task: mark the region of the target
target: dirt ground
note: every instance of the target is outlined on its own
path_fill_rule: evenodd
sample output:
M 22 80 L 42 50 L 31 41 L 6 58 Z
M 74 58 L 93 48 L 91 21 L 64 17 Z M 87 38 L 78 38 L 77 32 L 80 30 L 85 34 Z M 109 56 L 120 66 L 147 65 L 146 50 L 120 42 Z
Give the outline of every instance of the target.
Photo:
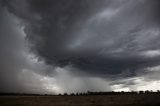
M 130 94 L 128 95 L 126 94 L 122 95 L 95 95 L 73 96 L 0 96 L 0 106 L 160 106 L 160 94 L 137 94 L 139 95 L 133 94 L 132 95 Z

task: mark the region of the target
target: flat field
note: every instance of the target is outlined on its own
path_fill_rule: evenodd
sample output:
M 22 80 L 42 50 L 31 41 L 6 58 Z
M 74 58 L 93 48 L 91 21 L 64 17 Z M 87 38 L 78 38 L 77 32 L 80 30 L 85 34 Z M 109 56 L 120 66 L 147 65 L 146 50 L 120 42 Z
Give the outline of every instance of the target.
M 0 106 L 160 106 L 160 94 L 124 94 L 122 95 L 93 95 L 75 96 L 0 96 Z

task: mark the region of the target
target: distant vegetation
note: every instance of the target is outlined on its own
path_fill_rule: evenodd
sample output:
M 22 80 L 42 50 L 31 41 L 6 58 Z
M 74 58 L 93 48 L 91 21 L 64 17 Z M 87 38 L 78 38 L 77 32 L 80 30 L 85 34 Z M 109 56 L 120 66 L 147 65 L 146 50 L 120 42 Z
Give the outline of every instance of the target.
M 67 94 L 67 93 L 55 95 L 41 94 L 33 94 L 15 93 L 0 93 L 0 106 L 160 106 L 160 91 L 155 92 L 151 91 L 141 91 L 135 92 L 137 91 L 127 92 L 122 91 L 120 92 L 93 92 L 89 91 L 85 93 L 73 93 Z
M 90 95 L 114 95 L 129 94 L 160 94 L 160 90 L 155 91 L 157 92 L 154 91 L 154 92 L 151 90 L 147 90 L 145 91 L 133 91 L 127 92 L 123 91 L 115 92 L 116 91 L 101 92 L 102 91 L 96 92 L 90 91 L 86 92 L 82 93 L 84 92 L 78 93 L 66 93 L 60 94 L 62 93 L 58 94 L 36 94 L 22 93 L 0 93 L 0 96 L 4 96 L 2 95 L 7 96 L 5 95 L 9 96 L 13 96 L 11 95 L 15 96 L 13 95 L 17 96 L 15 95 L 20 96 L 24 96 L 22 95 L 27 96 L 57 96 L 55 95 L 60 96 L 76 96 L 87 95 L 85 96 Z
M 151 91 L 147 90 L 145 91 L 134 91 L 128 92 L 122 91 L 116 92 L 112 91 L 108 92 L 93 92 L 89 91 L 85 93 L 74 93 L 66 94 L 68 93 L 60 94 L 58 95 L 65 95 L 63 96 L 69 95 L 67 96 L 71 95 L 73 96 L 86 95 L 115 95 L 128 94 L 150 94 L 157 93 L 155 94 L 159 93 L 160 95 L 160 91 L 158 89 L 157 92 L 153 92 L 151 89 Z

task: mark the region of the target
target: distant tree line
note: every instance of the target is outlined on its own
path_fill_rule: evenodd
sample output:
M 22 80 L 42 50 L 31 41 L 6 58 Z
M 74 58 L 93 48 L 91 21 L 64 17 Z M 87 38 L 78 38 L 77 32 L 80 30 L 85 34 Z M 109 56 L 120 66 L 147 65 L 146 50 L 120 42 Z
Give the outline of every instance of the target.
M 23 93 L 0 93 L 0 96 L 40 96 L 44 94 L 35 94 Z M 46 94 L 45 93 L 45 95 L 46 95 Z
M 83 93 L 73 93 L 67 94 L 68 93 L 60 94 L 58 95 L 62 96 L 60 95 L 66 96 L 70 95 L 71 96 L 75 96 L 88 95 L 115 95 L 128 94 L 160 94 L 160 90 L 158 90 L 155 92 L 154 93 L 151 89 L 150 91 L 148 90 L 144 91 L 132 91 L 128 92 L 122 91 L 117 92 L 113 91 L 105 92 L 94 92 L 90 91 Z
M 82 93 L 68 93 L 58 94 L 58 96 L 80 96 L 87 95 L 85 96 L 94 95 L 114 95 L 129 94 L 160 94 L 160 90 L 158 90 L 155 92 L 154 92 L 151 90 L 147 90 L 145 91 L 132 91 L 128 92 L 122 91 L 117 92 L 113 91 L 103 92 L 94 92 L 90 91 Z M 22 93 L 0 93 L 0 96 L 57 96 L 57 94 L 36 94 Z

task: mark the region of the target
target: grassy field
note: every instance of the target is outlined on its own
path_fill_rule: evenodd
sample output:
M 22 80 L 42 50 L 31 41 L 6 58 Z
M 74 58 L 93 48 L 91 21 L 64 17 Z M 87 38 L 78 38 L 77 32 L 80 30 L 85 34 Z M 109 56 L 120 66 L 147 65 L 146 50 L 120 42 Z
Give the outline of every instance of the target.
M 75 96 L 0 96 L 0 106 L 160 106 L 160 94 L 125 94 L 123 95 L 93 95 Z

